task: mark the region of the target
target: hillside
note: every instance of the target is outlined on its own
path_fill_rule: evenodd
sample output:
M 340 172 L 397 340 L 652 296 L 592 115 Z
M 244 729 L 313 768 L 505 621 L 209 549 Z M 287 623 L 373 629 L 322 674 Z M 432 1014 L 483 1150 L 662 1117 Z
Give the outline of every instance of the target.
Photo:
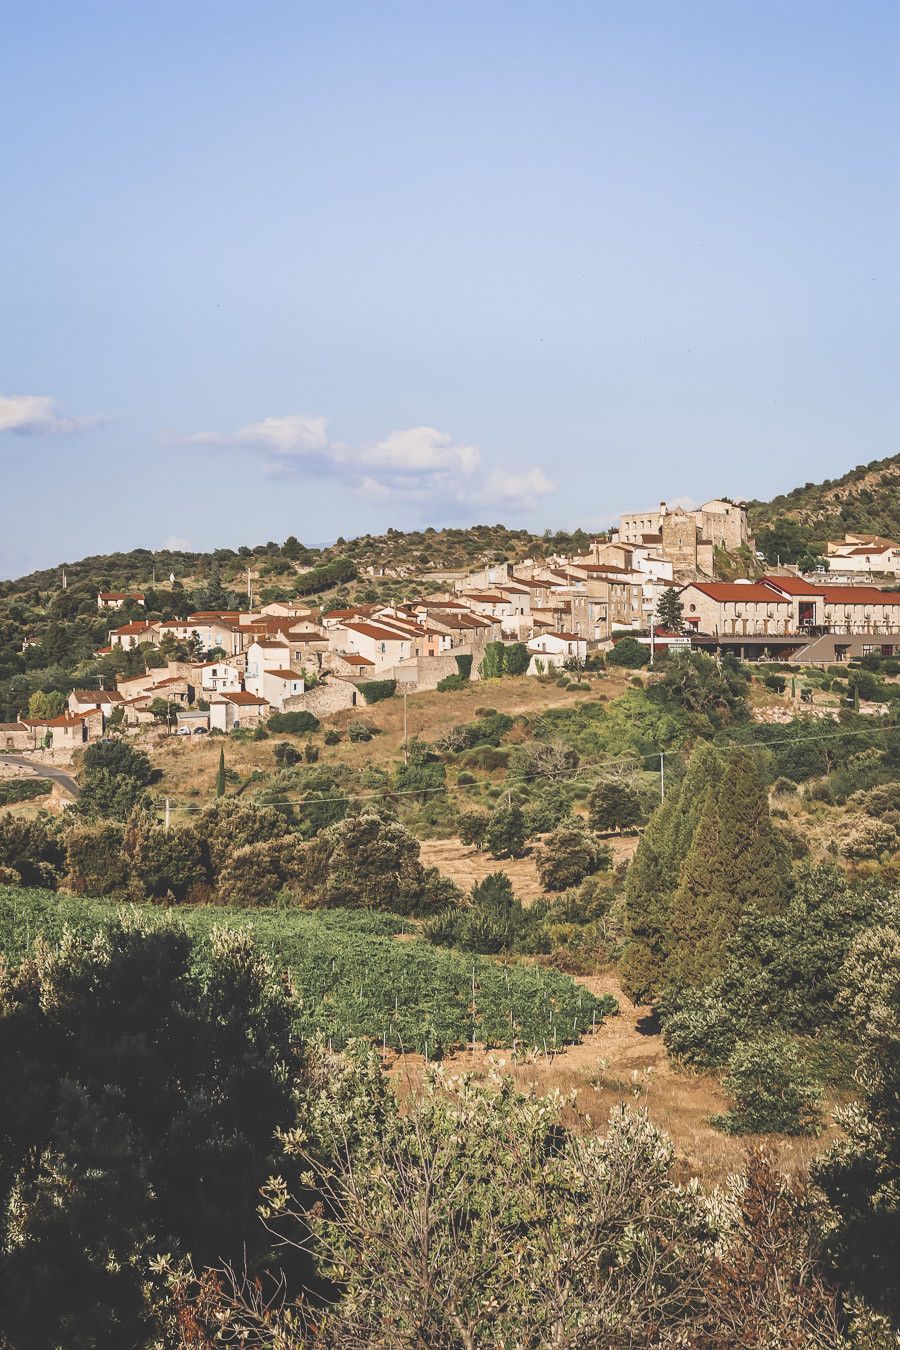
M 776 552 L 784 563 L 798 561 L 804 551 L 811 555 L 822 554 L 827 540 L 840 538 L 847 532 L 869 533 L 895 540 L 900 536 L 900 453 L 856 467 L 838 479 L 806 484 L 767 502 L 755 500 L 747 504 L 750 518 L 760 549 L 773 560 Z

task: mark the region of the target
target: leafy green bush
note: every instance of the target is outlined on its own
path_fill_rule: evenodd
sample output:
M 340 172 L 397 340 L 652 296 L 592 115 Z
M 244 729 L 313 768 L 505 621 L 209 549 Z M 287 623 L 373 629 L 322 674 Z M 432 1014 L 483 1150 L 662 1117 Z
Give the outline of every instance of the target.
M 519 856 L 523 849 L 525 838 L 525 820 L 523 810 L 518 806 L 513 804 L 496 808 L 490 818 L 486 833 L 486 844 L 493 857 L 498 858 L 506 856 Z
M 48 795 L 52 789 L 52 783 L 49 779 L 39 778 L 14 778 L 7 780 L 0 780 L 0 806 L 6 806 Z
M 437 683 L 436 688 L 438 692 L 451 692 L 459 690 L 466 687 L 469 682 L 468 677 L 458 673 L 445 676 Z
M 629 635 L 615 642 L 613 647 L 606 655 L 607 665 L 611 665 L 634 669 L 642 667 L 649 663 L 650 655 L 648 647 Z
M 390 698 L 395 694 L 397 687 L 397 679 L 388 679 L 376 681 L 361 682 L 358 686 L 367 704 L 372 704 Z
M 268 720 L 268 726 L 269 730 L 277 733 L 301 735 L 310 734 L 318 730 L 320 726 L 319 720 L 310 712 L 306 710 L 291 712 L 276 712 L 271 714 Z
M 819 1091 L 794 1043 L 779 1035 L 768 1034 L 755 1040 L 739 1044 L 731 1056 L 723 1085 L 735 1103 L 727 1113 L 713 1118 L 712 1123 L 729 1134 L 772 1133 L 799 1135 L 816 1133 L 821 1120 Z
M 470 680 L 473 661 L 472 654 L 459 654 L 454 656 L 459 675 L 465 683 Z
M 601 869 L 608 870 L 612 865 L 611 850 L 594 839 L 584 826 L 573 823 L 560 826 L 547 837 L 537 856 L 537 865 L 542 887 L 550 891 L 563 891 L 578 885 L 587 876 Z
M 304 573 L 299 574 L 294 580 L 296 595 L 307 595 L 317 593 L 354 580 L 357 574 L 355 564 L 347 558 L 337 558 L 332 561 L 319 565 Z
M 16 883 L 25 886 L 40 886 L 55 890 L 64 864 L 64 851 L 60 832 L 56 823 L 41 817 L 29 820 L 6 812 L 0 819 L 0 867 L 17 879 Z
M 359 720 L 354 720 L 347 726 L 347 734 L 350 741 L 356 743 L 371 741 L 375 733 L 373 728 L 369 725 Z
M 277 742 L 273 748 L 273 753 L 275 761 L 280 767 L 290 767 L 300 761 L 301 755 L 299 751 L 292 745 L 288 742 Z

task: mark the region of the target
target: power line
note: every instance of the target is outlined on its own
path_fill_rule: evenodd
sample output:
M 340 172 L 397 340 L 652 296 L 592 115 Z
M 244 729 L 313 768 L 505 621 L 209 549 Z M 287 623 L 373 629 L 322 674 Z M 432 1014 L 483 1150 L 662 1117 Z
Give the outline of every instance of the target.
M 547 779 L 562 782 L 580 782 L 602 781 L 603 773 L 616 765 L 650 761 L 656 763 L 671 757 L 679 757 L 682 752 L 674 749 L 669 751 L 635 752 L 608 759 L 601 764 L 591 763 L 569 773 L 550 770 L 508 777 L 504 781 L 505 788 Z M 283 805 L 300 806 L 310 804 L 322 805 L 410 796 L 445 795 L 479 789 L 485 784 L 477 782 L 470 784 L 444 784 L 433 787 L 398 789 L 357 793 L 350 792 L 328 797 L 308 794 L 302 797 L 270 799 L 258 804 L 276 806 Z M 766 749 L 774 745 L 786 744 L 805 745 L 854 737 L 870 736 L 900 729 L 900 723 L 886 725 L 878 721 L 873 727 L 805 737 L 786 737 L 756 742 L 733 742 L 727 745 L 706 744 L 710 752 L 725 755 L 737 749 Z M 186 812 L 202 812 L 208 805 L 187 803 L 177 808 Z

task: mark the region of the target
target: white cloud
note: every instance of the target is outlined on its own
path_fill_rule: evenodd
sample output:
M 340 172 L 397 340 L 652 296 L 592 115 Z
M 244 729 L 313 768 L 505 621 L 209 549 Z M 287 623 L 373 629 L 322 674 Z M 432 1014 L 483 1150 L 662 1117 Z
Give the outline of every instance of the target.
M 103 424 L 106 419 L 99 417 L 74 417 L 63 414 L 58 408 L 57 401 L 48 396 L 22 395 L 0 396 L 0 433 L 9 432 L 21 435 L 41 435 L 68 434 L 90 429 Z
M 303 457 L 328 450 L 326 418 L 293 414 L 281 417 L 268 417 L 229 433 L 202 431 L 187 437 L 189 443 L 200 445 L 238 446 L 264 451 L 271 455 L 287 457 Z
M 451 435 L 427 426 L 419 426 L 401 430 L 396 430 L 374 445 L 363 449 L 362 458 L 365 462 L 386 470 L 412 473 L 443 470 L 456 470 L 468 475 L 474 472 L 480 462 L 480 449 L 476 446 L 453 442 Z
M 284 477 L 304 470 L 336 477 L 351 493 L 371 499 L 436 510 L 448 507 L 491 504 L 517 510 L 531 510 L 540 499 L 555 490 L 540 467 L 533 467 L 519 473 L 482 467 L 482 452 L 477 445 L 453 440 L 451 435 L 427 424 L 392 431 L 379 440 L 353 446 L 329 439 L 326 418 L 295 414 L 282 417 L 268 417 L 231 432 L 200 431 L 182 439 L 196 446 L 236 446 L 263 454 L 262 472 L 268 477 Z
M 193 552 L 193 547 L 191 541 L 187 539 L 172 535 L 169 535 L 163 542 L 161 546 L 162 550 L 169 550 L 179 552 Z
M 508 503 L 524 509 L 532 509 L 539 499 L 554 492 L 555 487 L 539 467 L 533 467 L 521 473 L 513 473 L 501 470 L 494 470 L 487 474 L 481 493 L 481 499 L 487 502 Z

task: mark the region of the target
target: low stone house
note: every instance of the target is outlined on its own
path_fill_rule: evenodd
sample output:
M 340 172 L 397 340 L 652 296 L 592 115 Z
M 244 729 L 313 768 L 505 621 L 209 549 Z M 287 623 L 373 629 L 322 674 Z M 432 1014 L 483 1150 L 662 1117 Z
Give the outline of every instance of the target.
M 252 688 L 248 680 L 248 688 L 253 692 L 262 695 L 275 710 L 282 710 L 286 700 L 305 693 L 305 683 L 301 672 L 288 668 L 265 669 Z
M 546 631 L 537 635 L 527 643 L 527 648 L 533 657 L 546 657 L 553 658 L 553 664 L 560 665 L 570 658 L 583 663 L 587 655 L 587 641 L 576 633 L 568 631 Z
M 11 752 L 17 752 L 26 751 L 35 745 L 35 737 L 31 727 L 23 722 L 15 722 L 13 723 L 0 723 L 0 751 Z
M 241 689 L 242 684 L 240 671 L 234 666 L 224 661 L 219 661 L 201 664 L 193 669 L 193 678 L 197 686 L 204 694 L 230 692 L 235 692 Z
M 209 717 L 210 721 L 210 729 L 217 729 L 226 733 L 238 727 L 256 727 L 266 720 L 271 710 L 269 703 L 266 699 L 248 691 L 239 691 L 214 696 L 210 701 Z
M 108 591 L 102 591 L 98 593 L 97 606 L 99 610 L 110 609 L 119 610 L 130 601 L 140 606 L 144 605 L 145 599 L 144 594 L 139 592 L 132 593 Z
M 107 719 L 115 708 L 124 703 L 124 696 L 117 690 L 79 690 L 73 689 L 68 696 L 67 705 L 70 714 L 75 715 L 93 710 L 100 710 Z
M 34 738 L 33 745 L 35 749 L 44 744 L 49 734 L 50 740 L 50 748 L 54 751 L 73 751 L 90 741 L 100 739 L 103 733 L 103 715 L 99 708 L 79 714 L 64 714 L 54 719 L 23 719 L 24 725 L 31 729 Z

